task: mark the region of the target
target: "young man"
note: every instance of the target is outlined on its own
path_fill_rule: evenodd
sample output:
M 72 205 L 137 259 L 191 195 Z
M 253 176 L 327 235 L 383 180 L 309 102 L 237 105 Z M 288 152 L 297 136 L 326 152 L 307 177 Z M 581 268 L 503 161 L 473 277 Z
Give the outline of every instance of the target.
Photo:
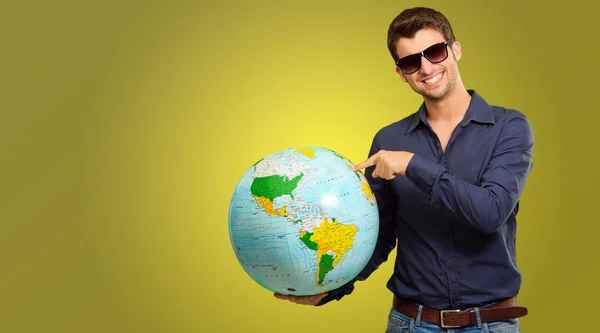
M 419 332 L 464 332 L 519 332 L 519 318 L 527 314 L 527 309 L 516 305 L 516 297 L 520 289 L 521 275 L 516 265 L 515 236 L 519 200 L 532 166 L 533 133 L 526 117 L 518 111 L 488 104 L 476 91 L 465 89 L 456 63 L 461 59 L 461 48 L 446 17 L 434 9 L 418 7 L 403 11 L 391 23 L 388 34 L 388 47 L 396 64 L 396 72 L 424 101 L 417 112 L 378 131 L 373 140 L 368 159 L 355 167 L 354 171 L 364 170 L 378 202 L 381 223 L 378 243 L 370 262 L 355 280 L 336 290 L 318 295 L 302 297 L 274 295 L 301 304 L 322 305 L 332 300 L 338 300 L 354 291 L 354 281 L 364 280 L 385 261 L 393 248 L 398 244 L 394 272 L 387 285 L 394 297 L 388 320 L 388 332 L 410 332 L 419 326 Z

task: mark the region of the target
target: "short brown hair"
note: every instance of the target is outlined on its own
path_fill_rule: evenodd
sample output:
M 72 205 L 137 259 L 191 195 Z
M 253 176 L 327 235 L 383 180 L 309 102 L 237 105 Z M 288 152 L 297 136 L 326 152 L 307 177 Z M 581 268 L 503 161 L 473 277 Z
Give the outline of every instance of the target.
M 421 7 L 415 7 L 402 11 L 399 15 L 394 18 L 389 27 L 387 41 L 389 50 L 394 60 L 399 60 L 396 51 L 396 43 L 401 38 L 412 38 L 420 30 L 426 28 L 434 28 L 444 35 L 445 40 L 455 41 L 454 33 L 451 25 L 447 18 L 442 13 L 431 8 Z

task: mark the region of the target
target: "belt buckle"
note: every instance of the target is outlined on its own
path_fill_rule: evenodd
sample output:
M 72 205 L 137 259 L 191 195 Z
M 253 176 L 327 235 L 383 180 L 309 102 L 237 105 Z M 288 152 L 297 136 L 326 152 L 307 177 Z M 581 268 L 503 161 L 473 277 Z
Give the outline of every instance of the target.
M 446 325 L 444 322 L 444 314 L 449 313 L 457 313 L 461 311 L 462 310 L 440 310 L 440 326 L 443 328 L 457 328 L 461 327 L 460 325 L 458 326 Z

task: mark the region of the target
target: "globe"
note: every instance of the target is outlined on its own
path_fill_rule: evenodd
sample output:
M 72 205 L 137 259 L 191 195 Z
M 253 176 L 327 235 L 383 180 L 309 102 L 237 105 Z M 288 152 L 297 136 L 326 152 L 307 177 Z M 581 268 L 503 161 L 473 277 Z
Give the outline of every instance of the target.
M 367 264 L 375 248 L 379 230 L 379 218 L 376 200 L 366 179 L 360 171 L 352 172 L 353 163 L 335 151 L 320 147 L 307 146 L 286 149 L 262 158 L 248 169 L 237 183 L 231 199 L 229 213 L 229 230 L 231 245 L 239 263 L 250 277 L 262 287 L 276 293 L 292 295 L 311 295 L 335 289 L 354 279 Z

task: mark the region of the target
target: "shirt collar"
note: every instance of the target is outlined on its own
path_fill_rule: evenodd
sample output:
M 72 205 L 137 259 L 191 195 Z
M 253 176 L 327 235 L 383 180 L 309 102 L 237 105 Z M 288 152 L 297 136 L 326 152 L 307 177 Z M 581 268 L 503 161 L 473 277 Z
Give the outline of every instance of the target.
M 471 100 L 464 118 L 459 124 L 461 127 L 465 127 L 469 122 L 474 121 L 481 123 L 485 123 L 494 124 L 495 122 L 491 107 L 475 90 L 467 90 L 471 96 Z M 415 114 L 410 122 L 406 133 L 408 133 L 415 129 L 420 122 L 427 124 L 425 103 L 422 103 L 416 114 Z

